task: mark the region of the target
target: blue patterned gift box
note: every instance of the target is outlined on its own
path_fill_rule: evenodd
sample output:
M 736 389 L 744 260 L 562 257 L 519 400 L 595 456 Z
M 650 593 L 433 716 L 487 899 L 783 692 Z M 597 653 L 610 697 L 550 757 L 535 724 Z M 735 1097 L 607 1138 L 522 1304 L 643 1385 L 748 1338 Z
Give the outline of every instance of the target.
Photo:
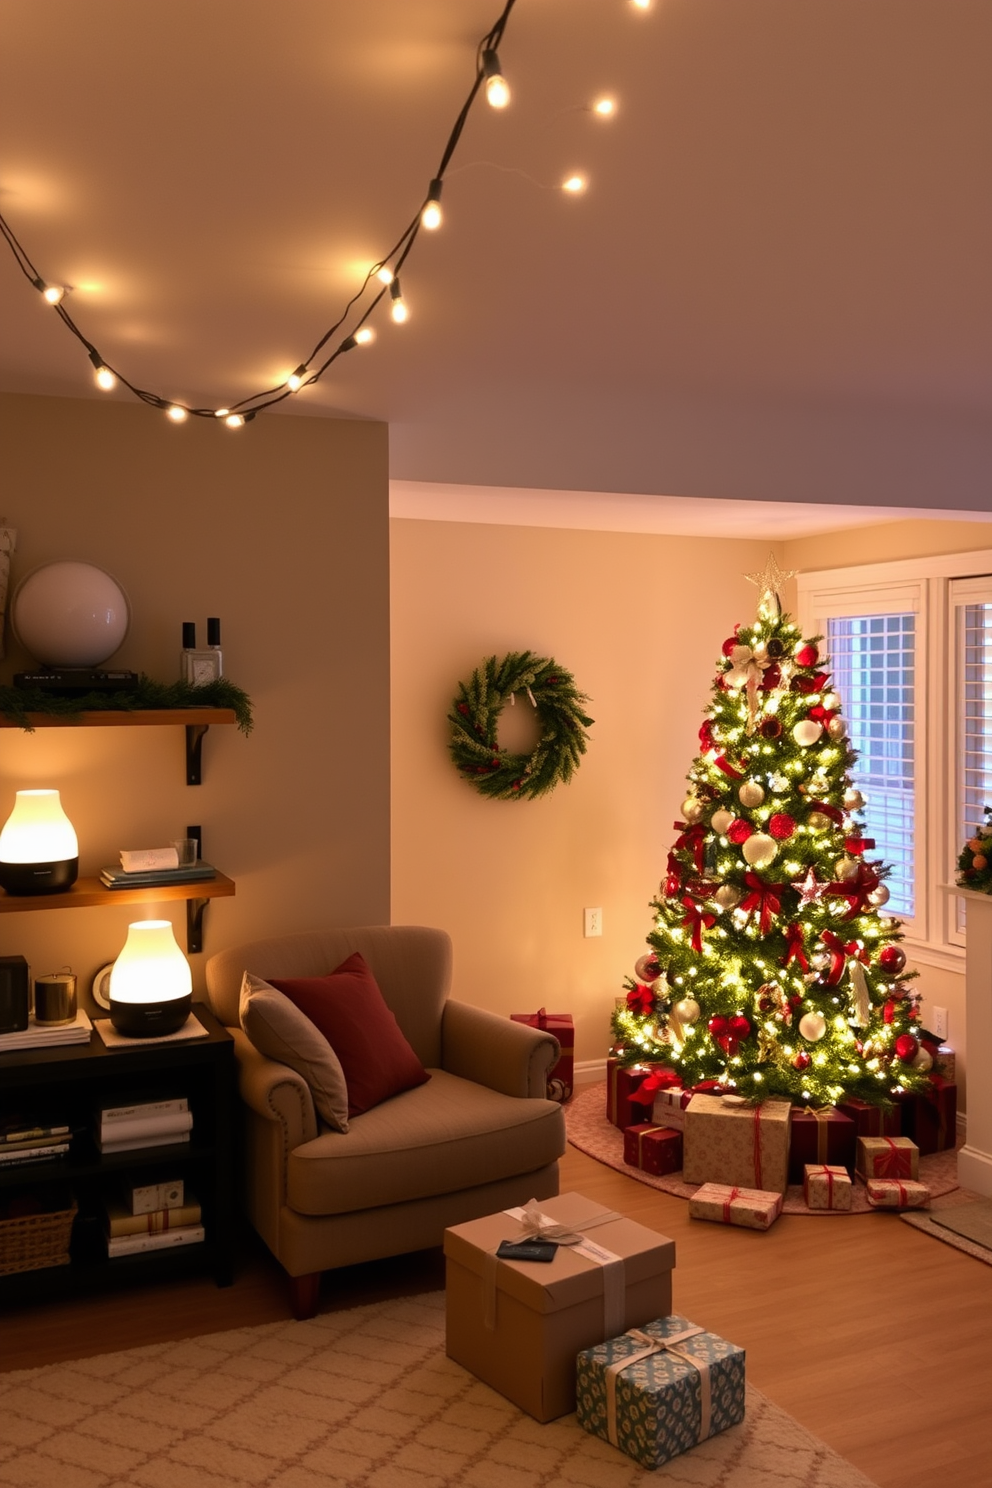
M 655 1468 L 744 1419 L 745 1351 L 697 1327 L 684 1317 L 673 1314 L 579 1353 L 577 1360 L 577 1417 L 584 1429 L 609 1441 L 646 1468 Z

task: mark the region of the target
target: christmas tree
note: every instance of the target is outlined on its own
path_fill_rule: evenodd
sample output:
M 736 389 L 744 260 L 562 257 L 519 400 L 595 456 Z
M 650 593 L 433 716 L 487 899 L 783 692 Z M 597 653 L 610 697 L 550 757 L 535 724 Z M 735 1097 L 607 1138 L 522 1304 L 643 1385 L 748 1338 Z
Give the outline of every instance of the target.
M 819 638 L 805 639 L 781 608 L 778 590 L 787 577 L 772 557 L 763 572 L 746 576 L 760 589 L 757 619 L 724 641 L 710 706 L 699 732 L 701 750 L 688 774 L 689 789 L 657 899 L 652 902 L 656 923 L 613 1020 L 614 1050 L 624 1064 L 656 1062 L 676 1073 L 685 1089 L 711 1079 L 755 1102 L 774 1095 L 819 1107 L 849 1095 L 884 1106 L 900 1091 L 922 1091 L 931 1058 L 920 1042 L 919 999 L 911 988 L 899 923 L 881 911 L 888 898 L 886 866 L 869 858 L 875 842 L 864 835 L 861 817 L 864 799 L 849 777 L 855 757 Z

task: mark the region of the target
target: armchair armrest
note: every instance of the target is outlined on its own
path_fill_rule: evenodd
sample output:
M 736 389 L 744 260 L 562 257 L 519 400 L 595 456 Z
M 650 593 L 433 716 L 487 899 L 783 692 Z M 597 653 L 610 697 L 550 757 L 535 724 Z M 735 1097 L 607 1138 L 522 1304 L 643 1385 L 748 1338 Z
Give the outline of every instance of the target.
M 545 1097 L 547 1074 L 557 1060 L 560 1046 L 552 1035 L 471 1005 L 449 1000 L 445 1003 L 442 1021 L 442 1067 L 448 1072 L 508 1095 L 518 1097 Z
M 232 1028 L 238 1069 L 239 1093 L 249 1109 L 265 1120 L 282 1126 L 283 1150 L 287 1153 L 318 1135 L 316 1115 L 310 1090 L 302 1076 L 288 1066 L 272 1060 L 259 1053 L 240 1029 Z

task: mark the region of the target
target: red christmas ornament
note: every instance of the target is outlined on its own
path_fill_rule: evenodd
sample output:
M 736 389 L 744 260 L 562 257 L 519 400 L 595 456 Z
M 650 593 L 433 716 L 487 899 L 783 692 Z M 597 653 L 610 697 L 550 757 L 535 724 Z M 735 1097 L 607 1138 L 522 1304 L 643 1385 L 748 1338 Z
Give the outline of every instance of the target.
M 811 643 L 805 643 L 795 652 L 795 659 L 798 665 L 805 667 L 812 667 L 816 665 L 819 659 L 819 653 L 817 647 Z
M 698 731 L 698 736 L 701 744 L 704 750 L 708 750 L 715 747 L 715 742 L 713 734 L 713 724 L 711 719 L 706 718 Z
M 728 1031 L 733 1038 L 744 1040 L 751 1034 L 751 1024 L 747 1017 L 741 1014 L 734 1014 L 729 1020 L 728 1027 Z
M 811 1056 L 805 1051 L 799 1051 L 792 1060 L 793 1067 L 798 1070 L 802 1071 L 808 1068 L 811 1062 Z
M 728 840 L 737 845 L 741 845 L 753 834 L 754 828 L 746 821 L 742 819 L 735 819 L 730 825 L 727 831 Z
M 729 1029 L 728 1018 L 724 1015 L 714 1015 L 708 1021 L 707 1027 L 711 1035 L 716 1039 L 726 1035 Z
M 911 1062 L 918 1052 L 919 1045 L 915 1037 L 909 1034 L 902 1034 L 895 1040 L 894 1049 L 896 1056 L 904 1062 Z
M 768 823 L 768 830 L 771 836 L 778 840 L 786 840 L 794 834 L 796 823 L 788 813 L 774 813 Z
M 883 1020 L 886 1024 L 890 1024 L 894 1021 L 895 1007 L 895 1003 L 891 998 L 885 1002 L 883 1010 Z
M 738 644 L 737 634 L 735 629 L 735 634 L 724 641 L 721 648 L 723 656 L 729 659 L 731 652 Z
M 770 714 L 763 718 L 759 726 L 759 732 L 762 737 L 768 740 L 773 740 L 779 738 L 782 733 L 782 723 L 776 715 Z
M 902 971 L 906 963 L 906 956 L 901 946 L 894 944 L 889 944 L 883 947 L 879 955 L 879 964 L 882 970 L 891 975 L 896 975 Z
M 779 665 L 773 662 L 764 671 L 760 685 L 761 690 L 767 692 L 772 691 L 780 685 L 781 681 L 781 669 Z

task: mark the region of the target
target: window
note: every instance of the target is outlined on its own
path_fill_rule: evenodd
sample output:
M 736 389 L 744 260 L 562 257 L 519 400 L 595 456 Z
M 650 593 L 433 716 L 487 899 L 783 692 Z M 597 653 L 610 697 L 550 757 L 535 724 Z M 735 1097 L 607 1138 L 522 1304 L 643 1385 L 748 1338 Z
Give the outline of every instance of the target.
M 905 934 L 919 959 L 957 968 L 964 943 L 964 900 L 947 892 L 962 843 L 984 819 L 984 807 L 992 798 L 992 551 L 807 574 L 799 577 L 799 620 L 805 635 L 821 633 L 857 759 L 852 778 L 865 798 L 865 833 L 876 840 L 875 854 L 891 866 L 889 910 L 903 921 Z

